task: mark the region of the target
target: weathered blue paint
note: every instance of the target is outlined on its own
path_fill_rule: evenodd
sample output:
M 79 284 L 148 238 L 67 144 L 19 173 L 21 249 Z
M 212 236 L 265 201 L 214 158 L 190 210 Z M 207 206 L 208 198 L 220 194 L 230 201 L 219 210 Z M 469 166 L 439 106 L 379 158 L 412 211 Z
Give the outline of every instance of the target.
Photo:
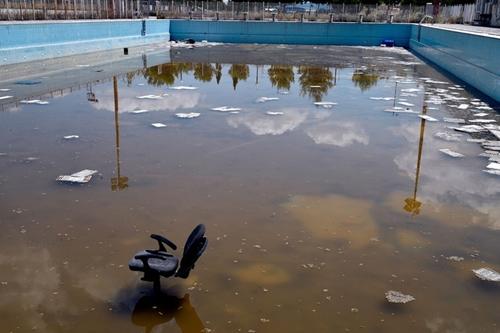
M 354 23 L 324 23 L 270 22 L 248 21 L 207 21 L 185 20 L 171 20 L 170 31 L 172 40 L 180 40 L 191 38 L 198 41 L 207 40 L 215 42 L 236 43 L 260 43 L 285 44 L 332 45 L 347 45 L 378 46 L 386 39 L 391 39 L 395 41 L 396 46 L 408 47 L 409 36 L 411 31 L 411 24 L 391 24 L 369 23 L 364 24 Z
M 169 20 L 145 20 L 146 28 L 146 34 L 141 36 L 142 20 L 107 20 L 105 21 L 60 21 L 25 23 L 6 23 L 0 24 L 0 65 L 16 63 L 69 55 L 106 50 L 114 48 L 129 47 L 151 43 L 170 40 L 169 27 Z
M 410 49 L 418 55 L 431 62 L 500 103 L 500 38 L 490 36 L 465 33 L 438 28 L 414 25 L 410 37 Z

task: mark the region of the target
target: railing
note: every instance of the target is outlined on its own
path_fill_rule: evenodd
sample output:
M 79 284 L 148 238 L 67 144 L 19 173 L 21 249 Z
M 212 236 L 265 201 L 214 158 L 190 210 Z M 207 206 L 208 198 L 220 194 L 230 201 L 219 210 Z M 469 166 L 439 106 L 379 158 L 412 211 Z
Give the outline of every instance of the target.
M 404 5 L 348 4 L 289 4 L 265 2 L 229 2 L 225 4 L 221 1 L 196 1 L 162 0 L 158 1 L 132 0 L 0 0 L 0 20 L 28 20 L 95 19 L 138 18 L 153 16 L 160 18 L 208 19 L 209 20 L 255 20 L 345 22 L 359 22 L 361 17 L 363 22 L 419 22 L 425 15 L 425 6 Z M 475 15 L 475 4 L 464 5 L 446 6 L 441 7 L 439 16 L 435 17 L 435 22 L 446 23 L 469 23 L 474 21 Z
M 159 18 L 173 18 L 218 20 L 244 20 L 314 21 L 357 22 L 362 15 L 364 22 L 419 22 L 425 13 L 425 8 L 421 6 L 404 5 L 398 6 L 385 5 L 343 4 L 321 4 L 317 5 L 272 3 L 268 2 L 229 2 L 225 4 L 221 1 L 196 1 L 163 0 L 157 1 L 131 0 L 0 0 L 0 20 L 40 20 L 95 19 L 140 18 L 151 16 L 155 16 Z

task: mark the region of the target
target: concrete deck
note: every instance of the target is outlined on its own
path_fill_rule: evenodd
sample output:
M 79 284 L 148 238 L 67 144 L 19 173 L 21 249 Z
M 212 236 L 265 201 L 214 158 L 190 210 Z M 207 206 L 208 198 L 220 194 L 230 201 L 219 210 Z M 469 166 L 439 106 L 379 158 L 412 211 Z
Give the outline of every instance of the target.
M 500 38 L 500 28 L 488 27 L 479 26 L 475 26 L 460 24 L 424 24 L 427 26 L 436 28 L 440 28 L 452 31 L 456 31 L 464 33 L 469 33 L 483 36 L 487 36 L 496 38 Z

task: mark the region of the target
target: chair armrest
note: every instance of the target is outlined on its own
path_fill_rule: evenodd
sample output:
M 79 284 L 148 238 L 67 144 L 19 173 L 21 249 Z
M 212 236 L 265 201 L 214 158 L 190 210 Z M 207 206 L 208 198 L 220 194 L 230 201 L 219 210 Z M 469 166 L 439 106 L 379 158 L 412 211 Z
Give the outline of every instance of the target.
M 162 244 L 166 244 L 167 245 L 174 250 L 178 249 L 177 248 L 177 246 L 172 242 L 166 238 L 160 235 L 155 234 L 151 234 L 150 237 L 158 241 L 159 248 L 158 251 L 165 251 L 166 253 L 166 249 L 164 245 Z

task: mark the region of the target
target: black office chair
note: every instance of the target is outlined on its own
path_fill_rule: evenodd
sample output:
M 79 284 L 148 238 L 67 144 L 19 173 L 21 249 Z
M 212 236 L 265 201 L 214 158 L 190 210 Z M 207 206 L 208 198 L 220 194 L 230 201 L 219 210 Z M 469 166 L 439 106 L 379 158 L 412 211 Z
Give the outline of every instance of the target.
M 160 235 L 152 234 L 150 237 L 158 241 L 158 250 L 144 250 L 137 253 L 129 262 L 129 266 L 130 270 L 143 272 L 145 274 L 140 280 L 153 282 L 155 290 L 160 290 L 160 276 L 168 278 L 174 275 L 178 277 L 186 279 L 198 259 L 203 253 L 207 247 L 208 241 L 204 236 L 205 232 L 205 225 L 200 224 L 193 229 L 185 244 L 182 258 L 179 265 L 179 259 L 172 254 L 168 253 L 165 244 L 173 250 L 177 249 L 176 245 L 166 238 Z

